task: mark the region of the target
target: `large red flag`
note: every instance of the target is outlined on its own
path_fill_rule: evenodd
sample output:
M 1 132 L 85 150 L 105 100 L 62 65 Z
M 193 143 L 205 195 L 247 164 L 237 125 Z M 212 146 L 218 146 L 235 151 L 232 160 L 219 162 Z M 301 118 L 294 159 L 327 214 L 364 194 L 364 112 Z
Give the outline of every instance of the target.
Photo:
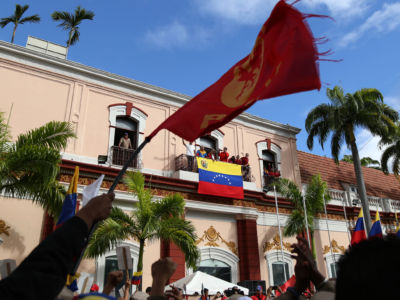
M 216 82 L 187 103 L 155 129 L 148 138 L 154 137 L 156 133 L 162 129 L 167 129 L 187 140 L 192 141 L 198 137 L 219 127 L 231 120 L 258 100 L 314 89 L 319 89 L 321 85 L 317 63 L 318 56 L 312 34 L 304 20 L 304 16 L 292 6 L 282 0 L 277 3 L 270 16 L 261 29 L 250 54 L 237 63 Z

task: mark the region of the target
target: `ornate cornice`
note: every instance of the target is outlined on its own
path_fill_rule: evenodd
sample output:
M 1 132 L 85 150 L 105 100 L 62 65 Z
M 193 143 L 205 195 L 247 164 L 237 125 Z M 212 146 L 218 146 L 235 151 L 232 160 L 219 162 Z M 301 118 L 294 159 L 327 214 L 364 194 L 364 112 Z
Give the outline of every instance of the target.
M 210 226 L 204 233 L 202 237 L 199 238 L 196 242 L 197 245 L 201 243 L 202 242 L 206 242 L 205 246 L 215 247 L 219 247 L 219 244 L 216 242 L 219 240 L 227 246 L 234 254 L 238 255 L 238 251 L 235 242 L 231 241 L 227 241 L 223 239 L 219 232 L 217 232 L 213 226 Z

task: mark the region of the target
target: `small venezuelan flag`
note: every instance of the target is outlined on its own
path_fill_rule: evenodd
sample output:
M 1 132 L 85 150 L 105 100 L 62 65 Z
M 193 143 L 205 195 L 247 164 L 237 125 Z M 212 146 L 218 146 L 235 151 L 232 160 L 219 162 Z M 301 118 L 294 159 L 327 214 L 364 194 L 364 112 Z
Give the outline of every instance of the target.
M 232 198 L 243 199 L 244 195 L 243 190 L 243 181 L 241 169 L 241 165 L 232 164 L 224 162 L 215 161 L 208 159 L 197 157 L 197 161 L 199 174 L 199 178 L 198 193 Z
M 61 225 L 74 216 L 76 211 L 77 197 L 77 187 L 79 175 L 79 167 L 75 166 L 75 171 L 73 176 L 63 203 L 62 209 L 57 223 L 56 228 L 60 227 Z
M 142 277 L 142 271 L 138 272 L 134 272 L 133 276 L 132 277 L 132 282 L 131 280 L 132 285 L 139 285 L 141 281 Z
M 378 238 L 383 238 L 381 225 L 379 213 L 377 210 L 375 220 L 371 228 L 371 230 L 369 234 L 369 238 L 377 237 Z
M 363 212 L 363 211 L 364 210 L 360 209 L 359 215 L 357 220 L 355 228 L 352 234 L 351 241 L 351 245 L 354 245 L 364 240 L 366 240 L 366 235 L 364 227 Z
M 400 230 L 399 221 L 397 215 L 397 213 L 395 213 L 396 225 L 396 236 L 400 238 Z

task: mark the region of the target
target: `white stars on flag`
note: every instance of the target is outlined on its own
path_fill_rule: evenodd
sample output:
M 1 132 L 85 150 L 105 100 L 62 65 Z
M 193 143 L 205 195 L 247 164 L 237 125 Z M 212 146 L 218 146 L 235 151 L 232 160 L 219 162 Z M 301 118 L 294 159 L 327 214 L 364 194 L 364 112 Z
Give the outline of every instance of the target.
M 217 183 L 222 181 L 224 179 L 229 182 L 227 183 L 230 185 L 232 185 L 232 184 L 229 178 L 226 176 L 222 174 L 217 174 L 219 175 L 215 175 L 212 180 L 213 183 Z

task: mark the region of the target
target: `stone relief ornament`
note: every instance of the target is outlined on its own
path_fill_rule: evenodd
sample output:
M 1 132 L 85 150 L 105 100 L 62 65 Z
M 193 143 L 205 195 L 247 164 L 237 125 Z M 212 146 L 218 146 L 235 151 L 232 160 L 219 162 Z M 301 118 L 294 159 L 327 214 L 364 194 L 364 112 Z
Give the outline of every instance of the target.
M 238 253 L 235 242 L 231 241 L 227 241 L 223 239 L 219 232 L 217 232 L 215 228 L 211 225 L 204 233 L 202 237 L 197 240 L 196 243 L 197 245 L 201 243 L 202 242 L 206 242 L 205 246 L 215 247 L 219 247 L 219 244 L 217 243 L 219 240 L 227 246 L 234 254 L 238 255 Z
M 4 234 L 8 236 L 9 236 L 9 231 L 10 227 L 6 225 L 5 221 L 1 220 L 0 221 L 0 234 Z
M 332 252 L 335 253 L 339 253 L 344 254 L 345 250 L 345 247 L 343 246 L 339 246 L 336 240 L 333 239 L 331 243 L 332 245 Z M 329 245 L 325 245 L 323 250 L 323 254 L 331 253 L 330 252 L 331 249 Z
M 276 234 L 273 238 L 271 242 L 267 241 L 267 243 L 266 241 L 263 248 L 264 252 L 270 251 L 273 250 L 281 250 L 281 244 L 280 238 L 279 234 Z M 285 242 L 283 242 L 282 245 L 283 245 L 283 249 L 282 250 L 291 251 L 291 243 Z

